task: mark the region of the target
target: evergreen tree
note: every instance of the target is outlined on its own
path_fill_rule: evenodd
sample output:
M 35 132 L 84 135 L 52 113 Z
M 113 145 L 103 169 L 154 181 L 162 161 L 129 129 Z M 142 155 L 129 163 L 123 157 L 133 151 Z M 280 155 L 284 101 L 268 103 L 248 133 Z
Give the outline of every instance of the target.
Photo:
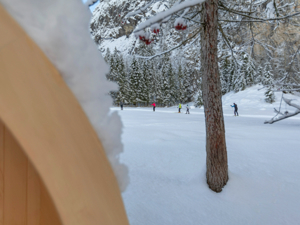
M 266 102 L 271 104 L 275 102 L 275 97 L 274 93 L 271 89 L 271 87 L 268 87 L 265 93 L 265 98 L 266 96 L 265 100 Z
M 253 85 L 256 77 L 257 75 L 255 63 L 254 59 L 249 55 L 247 54 L 245 54 L 244 59 L 245 64 L 246 64 L 245 74 L 246 80 L 246 85 L 249 86 Z
M 255 80 L 256 85 L 257 84 L 262 84 L 263 78 L 263 68 L 260 66 L 258 66 L 257 72 Z
M 184 94 L 183 103 L 191 102 L 193 98 L 193 93 L 191 85 L 191 70 L 189 68 L 185 67 L 184 70 L 183 84 Z
M 273 86 L 273 77 L 274 77 L 272 69 L 270 62 L 267 61 L 265 64 L 263 71 L 263 77 L 262 84 L 268 87 L 265 93 L 265 101 L 272 104 L 275 100 L 275 96 L 272 90 Z
M 227 86 L 228 89 L 227 92 L 234 91 L 235 89 L 235 82 L 238 76 L 239 67 L 238 69 L 238 67 L 239 65 L 235 63 L 233 58 L 231 56 L 229 60 L 228 78 L 228 82 L 229 82 Z
M 162 71 L 161 75 L 162 75 L 161 85 L 162 99 L 162 103 L 166 106 L 168 106 L 170 102 L 171 96 L 170 86 L 169 79 L 169 64 L 165 64 L 165 62 L 162 66 Z
M 269 86 L 273 84 L 274 75 L 273 74 L 272 67 L 269 61 L 267 61 L 264 66 L 263 71 L 262 84 L 265 85 Z
M 106 62 L 110 64 L 111 54 L 110 50 L 111 49 L 107 48 L 106 53 L 104 59 Z
M 142 78 L 141 69 L 140 71 L 138 60 L 137 62 L 136 58 L 133 58 L 133 60 L 131 64 L 130 83 L 130 101 L 134 104 L 136 104 L 142 101 L 141 98 L 141 85 L 140 83 Z
M 202 90 L 202 78 L 200 77 L 198 81 L 198 90 L 196 94 L 197 95 L 195 103 L 196 108 L 197 107 L 201 107 L 203 105 Z
M 184 75 L 183 74 L 182 67 L 183 66 L 179 65 L 178 74 L 178 80 L 177 85 L 178 89 L 177 94 L 178 92 L 177 96 L 178 94 L 178 100 L 179 102 L 183 102 L 185 98 L 185 90 L 183 86 Z
M 219 69 L 220 73 L 221 87 L 222 95 L 223 95 L 230 91 L 230 87 L 229 89 L 230 83 L 230 62 L 227 56 L 226 58 L 222 58 L 219 64 L 220 70 Z
M 114 53 L 111 57 L 111 65 L 110 80 L 113 81 L 117 82 L 119 74 L 119 70 L 120 62 L 122 56 L 120 56 L 117 49 L 115 47 Z
M 163 78 L 162 71 L 160 70 L 158 70 L 155 76 L 155 101 L 157 101 L 157 103 L 161 103 L 162 105 L 163 99 L 163 90 L 162 92 L 163 86 Z
M 158 78 L 155 67 L 156 64 L 156 60 L 152 60 L 147 62 L 149 62 L 149 74 L 148 79 L 150 80 L 149 85 L 149 91 L 150 95 L 149 100 L 151 102 L 156 102 L 157 88 L 157 86 L 159 82 L 157 76 Z
M 140 64 L 141 72 L 141 77 L 139 82 L 140 98 L 143 102 L 147 102 L 149 101 L 148 96 L 148 90 L 147 77 L 149 73 L 149 69 L 145 60 L 141 60 L 139 64 Z
M 169 79 L 169 83 L 170 95 L 169 103 L 170 105 L 174 105 L 176 101 L 177 94 L 176 93 L 176 88 L 175 75 L 174 71 L 170 62 L 169 63 L 168 68 L 167 75 Z
M 247 85 L 248 85 L 248 81 L 251 80 L 251 74 L 249 74 L 247 70 L 248 64 L 248 60 L 249 58 L 247 54 L 243 53 L 242 52 L 241 59 L 241 66 L 239 71 L 239 75 L 237 76 L 235 81 L 234 84 L 234 88 L 235 92 L 241 91 L 246 89 Z
M 123 57 L 120 56 L 120 62 L 118 68 L 118 78 L 117 82 L 119 86 L 119 90 L 117 93 L 116 100 L 115 100 L 118 104 L 121 100 L 124 103 L 128 103 L 130 98 L 129 93 L 129 84 L 125 70 L 125 66 L 124 62 Z

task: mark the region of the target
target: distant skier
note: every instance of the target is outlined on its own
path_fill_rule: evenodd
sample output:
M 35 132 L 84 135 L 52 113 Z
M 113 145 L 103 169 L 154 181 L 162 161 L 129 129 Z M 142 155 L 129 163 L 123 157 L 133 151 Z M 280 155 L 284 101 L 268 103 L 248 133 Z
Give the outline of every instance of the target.
M 121 100 L 120 105 L 122 111 L 123 109 L 123 102 Z
M 156 104 L 154 103 L 150 105 L 154 106 L 153 107 L 153 112 L 155 112 Z
M 186 114 L 190 114 L 189 109 L 190 109 L 188 105 L 187 104 L 186 109 L 187 109 Z
M 233 107 L 234 107 L 234 116 L 238 116 L 238 109 L 237 104 L 233 103 L 234 104 L 230 106 Z
M 178 107 L 179 111 L 178 113 L 181 113 L 181 109 L 182 107 L 180 102 Z

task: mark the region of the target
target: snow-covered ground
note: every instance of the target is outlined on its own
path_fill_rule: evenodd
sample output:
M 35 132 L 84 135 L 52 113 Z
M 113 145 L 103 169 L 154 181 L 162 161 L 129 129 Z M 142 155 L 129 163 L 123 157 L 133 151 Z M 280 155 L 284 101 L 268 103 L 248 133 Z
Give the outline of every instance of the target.
M 264 121 L 271 118 L 273 114 L 273 106 L 278 108 L 280 100 L 280 93 L 277 97 L 277 102 L 272 105 L 263 102 L 263 91 L 257 91 L 257 86 L 238 93 L 229 93 L 223 97 L 229 170 L 229 181 L 221 193 L 214 193 L 207 186 L 205 179 L 205 127 L 203 109 L 191 109 L 191 115 L 177 113 L 177 107 L 165 108 L 157 108 L 155 113 L 151 108 L 133 108 L 125 107 L 123 111 L 113 107 L 112 111 L 119 111 L 124 127 L 122 138 L 125 147 L 124 152 L 121 156 L 121 161 L 129 167 L 130 183 L 123 195 L 124 202 L 131 225 L 225 225 L 257 224 L 266 225 L 299 224 L 300 218 L 300 140 L 300 115 L 269 125 L 264 125 Z M 238 104 L 240 116 L 235 118 L 230 105 L 234 102 Z M 295 103 L 300 103 L 299 97 L 291 96 L 298 99 Z

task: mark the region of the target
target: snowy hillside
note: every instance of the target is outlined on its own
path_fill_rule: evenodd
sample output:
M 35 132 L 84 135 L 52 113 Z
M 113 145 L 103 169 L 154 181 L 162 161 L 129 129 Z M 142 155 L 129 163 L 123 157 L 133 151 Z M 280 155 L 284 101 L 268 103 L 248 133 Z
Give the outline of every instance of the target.
M 265 89 L 261 89 L 262 87 L 261 85 L 257 85 L 244 90 L 237 93 L 231 92 L 226 94 L 222 97 L 223 109 L 226 114 L 227 110 L 232 111 L 232 108 L 228 106 L 234 103 L 238 105 L 240 115 L 247 114 L 260 115 L 271 116 L 271 118 L 274 113 L 274 108 L 279 108 L 282 94 L 281 92 L 274 92 L 275 96 L 275 103 L 271 104 L 265 102 L 265 94 L 264 96 Z M 295 104 L 300 104 L 300 97 L 293 95 L 289 94 L 285 94 L 284 97 L 291 99 L 295 99 Z M 293 111 L 296 109 L 285 104 L 287 103 L 282 102 L 282 109 L 285 111 Z
M 300 116 L 296 116 L 271 125 L 265 125 L 264 121 L 273 117 L 273 107 L 279 107 L 280 101 L 280 94 L 276 96 L 276 102 L 272 105 L 264 102 L 263 90 L 257 92 L 257 86 L 235 94 L 231 92 L 223 96 L 223 104 L 225 119 L 229 172 L 229 181 L 221 193 L 215 193 L 208 188 L 205 179 L 205 164 L 206 160 L 205 139 L 205 124 L 203 108 L 192 108 L 190 115 L 177 113 L 177 107 L 163 108 L 157 108 L 155 113 L 151 108 L 132 108 L 126 107 L 121 112 L 118 107 L 111 110 L 118 111 L 124 125 L 122 140 L 126 149 L 121 156 L 121 161 L 128 165 L 131 183 L 123 194 L 124 202 L 131 225 L 196 225 L 200 224 L 219 225 L 264 225 L 268 224 L 277 225 L 294 225 L 299 224 L 300 216 L 298 212 L 300 205 L 300 165 L 299 138 Z M 240 117 L 234 117 L 231 106 L 234 101 L 239 107 Z M 290 96 L 296 103 L 300 103 L 300 97 Z
M 137 39 L 132 32 L 136 27 L 139 24 L 154 15 L 167 9 L 175 1 L 158 1 L 153 3 L 142 17 L 137 15 L 126 18 L 125 17 L 129 12 L 133 12 L 139 9 L 145 5 L 146 1 L 139 1 L 135 0 L 131 1 L 121 0 L 113 0 L 111 1 L 103 1 L 98 4 L 93 12 L 93 16 L 91 22 L 91 33 L 93 38 L 98 45 L 98 47 L 103 54 L 106 55 L 106 50 L 108 47 L 112 53 L 116 47 L 126 58 L 128 54 L 133 55 L 140 55 L 139 48 L 143 48 L 145 44 Z M 193 27 L 189 27 L 184 31 L 176 31 L 172 24 L 162 24 L 159 34 L 155 35 L 154 40 L 149 46 L 153 49 L 155 55 L 165 50 L 177 46 L 180 42 L 187 39 L 191 34 Z M 189 47 L 184 46 L 173 51 L 171 57 L 176 58 L 176 60 L 181 60 L 184 58 L 199 67 L 199 42 L 195 46 Z
M 103 52 L 109 47 L 112 52 L 115 47 L 119 50 L 125 54 L 129 52 L 134 47 L 136 43 L 136 39 L 132 33 L 136 25 L 143 20 L 139 17 L 131 18 L 126 22 L 124 22 L 124 17 L 128 12 L 135 11 L 145 5 L 146 1 L 131 1 L 129 2 L 125 0 L 114 0 L 110 1 L 103 1 L 98 4 L 93 13 L 91 24 L 92 35 L 95 41 L 98 42 L 100 50 Z M 151 6 L 152 13 L 146 13 L 147 18 L 155 13 L 162 11 L 166 9 L 167 4 L 161 2 L 157 2 Z

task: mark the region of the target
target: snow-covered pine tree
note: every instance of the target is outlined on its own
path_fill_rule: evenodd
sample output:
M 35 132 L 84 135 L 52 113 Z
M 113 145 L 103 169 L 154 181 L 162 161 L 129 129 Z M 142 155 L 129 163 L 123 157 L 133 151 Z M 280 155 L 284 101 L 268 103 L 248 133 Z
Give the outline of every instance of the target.
M 250 55 L 246 53 L 245 55 L 247 56 L 245 56 L 246 62 L 246 82 L 247 86 L 251 86 L 254 85 L 255 80 L 257 76 L 255 61 L 251 56 L 252 55 Z
M 273 83 L 273 76 L 274 78 L 272 67 L 270 62 L 268 61 L 266 61 L 264 65 L 263 71 L 262 76 L 263 74 L 262 80 L 262 84 L 267 86 L 271 86 Z
M 107 47 L 106 52 L 104 59 L 108 64 L 110 64 L 111 54 L 109 47 L 108 49 Z
M 170 95 L 171 95 L 170 98 L 169 103 L 170 105 L 174 105 L 176 102 L 177 95 L 175 74 L 174 70 L 173 70 L 171 62 L 169 60 L 169 64 L 168 68 L 169 67 L 167 72 L 168 72 L 169 83 Z
M 140 81 L 142 77 L 141 70 L 140 72 L 139 64 L 136 58 L 134 57 L 131 64 L 130 81 L 130 102 L 134 104 L 135 105 L 137 105 L 137 103 L 141 102 L 141 98 Z
M 196 93 L 196 97 L 195 104 L 196 107 L 202 107 L 203 105 L 202 89 L 202 77 L 199 77 L 198 84 L 198 89 Z
M 275 97 L 274 93 L 271 88 L 272 87 L 268 87 L 265 93 L 265 98 L 266 96 L 265 100 L 266 102 L 271 104 L 275 102 Z
M 184 77 L 181 64 L 180 64 L 178 69 L 178 73 L 177 78 L 178 76 L 177 86 L 178 90 L 177 93 L 178 97 L 177 98 L 179 102 L 183 102 L 185 97 L 185 90 L 183 86 L 183 83 Z
M 258 66 L 256 75 L 255 82 L 257 84 L 262 84 L 263 78 L 263 70 L 262 66 Z
M 192 73 L 191 69 L 186 66 L 184 69 L 183 86 L 184 92 L 184 96 L 183 103 L 191 102 L 193 99 L 193 92 L 191 84 L 191 73 Z
M 246 89 L 245 88 L 250 84 L 248 83 L 253 83 L 252 76 L 252 75 L 248 69 L 251 64 L 252 63 L 249 63 L 249 55 L 243 52 L 240 56 L 241 60 L 240 59 L 241 65 L 238 76 L 236 78 L 234 84 L 234 88 L 235 92 L 241 91 Z M 252 72 L 253 74 L 253 71 Z
M 171 97 L 170 82 L 170 77 L 169 79 L 170 73 L 169 75 L 170 69 L 170 64 L 168 60 L 166 58 L 165 61 L 162 65 L 162 71 L 161 76 L 162 74 L 161 86 L 162 98 L 162 102 L 164 106 L 169 106 L 171 101 Z
M 141 74 L 141 78 L 139 84 L 139 88 L 141 91 L 140 95 L 140 99 L 145 103 L 147 104 L 149 101 L 149 90 L 148 92 L 149 85 L 147 77 L 149 76 L 149 70 L 148 66 L 147 61 L 143 60 L 140 60 Z
M 110 80 L 116 82 L 117 82 L 119 74 L 119 73 L 120 59 L 122 57 L 119 53 L 116 47 L 113 54 L 111 57 L 111 65 Z
M 230 64 L 229 57 L 222 57 L 219 64 L 220 71 L 221 89 L 222 95 L 223 95 L 230 91 L 230 84 L 231 80 L 230 67 L 231 66 Z
M 274 88 L 273 84 L 273 80 L 274 76 L 273 74 L 272 67 L 269 61 L 266 61 L 265 64 L 263 71 L 263 79 L 262 84 L 266 86 L 267 88 L 266 92 L 265 93 L 265 101 L 272 104 L 275 100 L 275 96 L 272 90 L 272 88 Z
M 112 56 L 108 47 L 107 52 L 107 53 L 105 57 L 106 62 L 110 65 L 110 71 L 106 75 L 107 80 L 114 82 L 116 82 L 117 71 L 117 67 L 119 62 L 119 57 L 117 53 L 114 53 Z M 115 100 L 117 95 L 117 92 L 115 91 L 110 91 L 109 94 L 112 98 L 113 99 L 113 103 L 116 104 Z
M 147 78 L 149 81 L 149 100 L 151 103 L 156 102 L 157 84 L 158 82 L 156 72 L 156 60 L 150 60 L 152 61 L 148 61 L 149 69 L 149 76 Z
M 154 102 L 155 100 L 158 104 L 162 104 L 163 100 L 163 90 L 162 92 L 163 86 L 163 79 L 162 70 L 160 69 L 156 71 L 155 76 L 153 81 L 153 85 L 155 92 L 155 97 Z
M 118 71 L 118 78 L 117 82 L 119 87 L 119 91 L 117 93 L 116 100 L 115 100 L 117 104 L 122 101 L 124 103 L 128 103 L 130 98 L 129 93 L 129 84 L 126 72 L 125 71 L 125 66 L 124 61 L 122 56 L 120 56 L 119 59 Z

